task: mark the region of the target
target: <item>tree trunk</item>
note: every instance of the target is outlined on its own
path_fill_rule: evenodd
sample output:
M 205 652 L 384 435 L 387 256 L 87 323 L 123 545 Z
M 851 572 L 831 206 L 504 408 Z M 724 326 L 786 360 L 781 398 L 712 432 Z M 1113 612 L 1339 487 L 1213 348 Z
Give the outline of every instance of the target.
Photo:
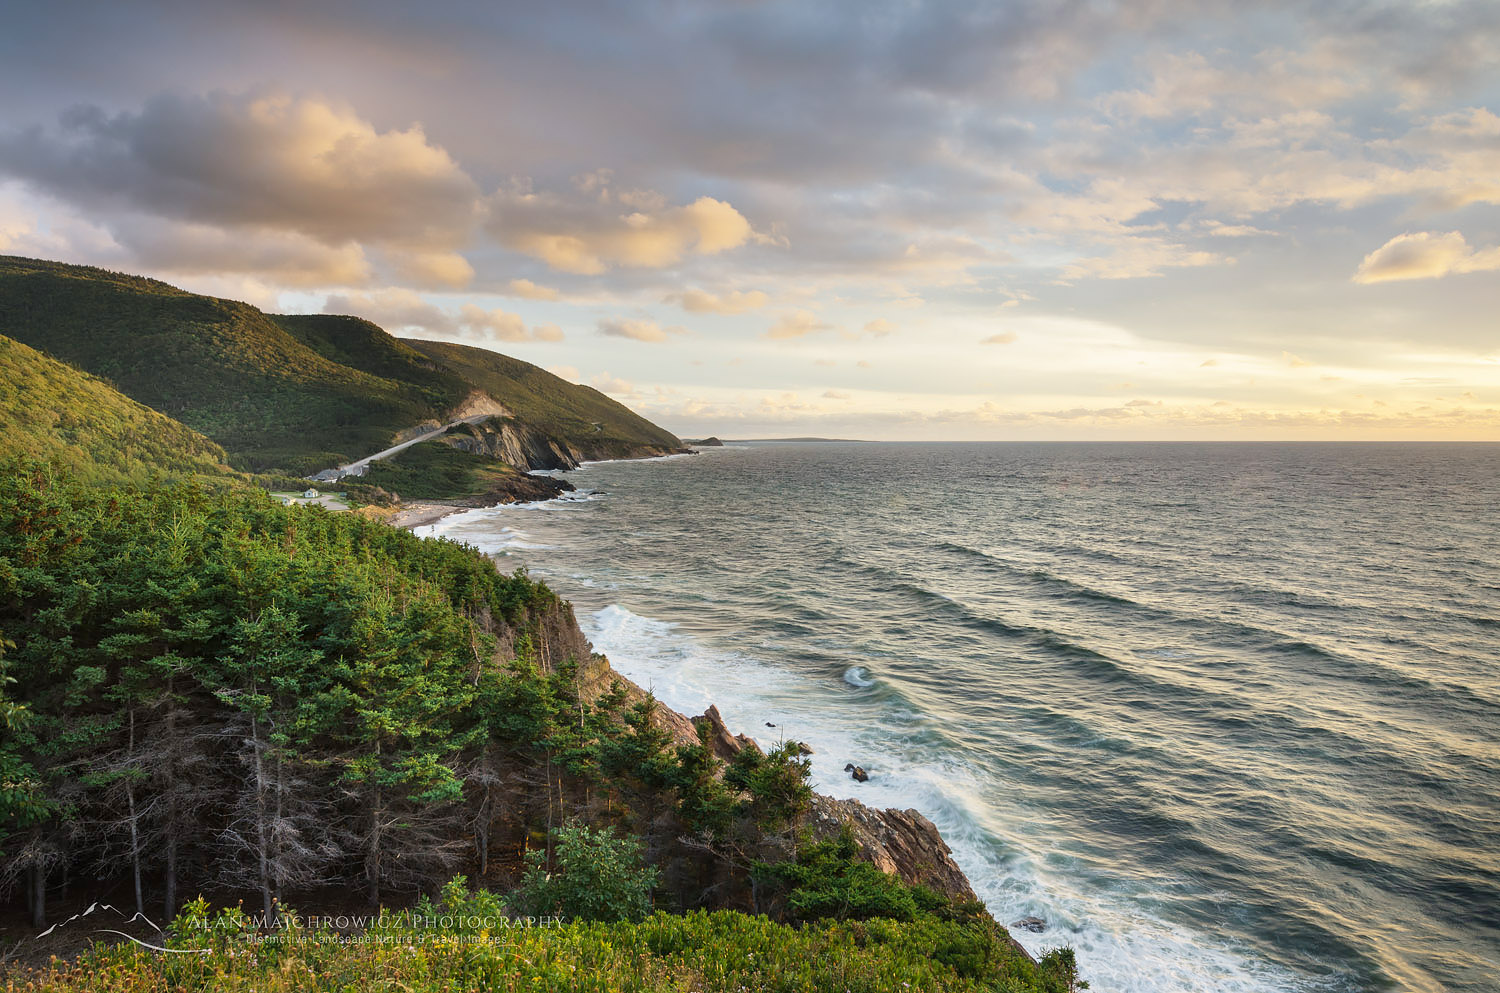
M 373 909 L 379 906 L 380 892 L 379 876 L 381 849 L 381 813 L 378 789 L 372 807 L 369 849 L 366 860 L 366 867 L 369 903 Z
M 164 875 L 164 915 L 167 920 L 174 919 L 177 906 L 177 842 L 174 829 L 169 829 L 169 833 L 166 843 L 166 859 Z
M 283 751 L 279 747 L 276 752 L 275 793 L 276 798 L 274 823 L 279 830 L 283 822 L 285 789 L 285 767 Z M 282 868 L 276 873 L 272 882 L 272 891 L 273 902 L 271 914 L 273 921 L 282 901 L 282 883 L 286 870 Z M 273 833 L 272 840 L 277 849 L 276 854 L 279 866 L 284 854 L 281 848 L 281 836 Z
M 165 764 L 167 781 L 168 805 L 166 820 L 164 888 L 164 917 L 168 921 L 174 918 L 177 907 L 177 872 L 178 840 L 177 833 L 179 821 L 176 757 L 178 745 L 176 738 L 176 704 L 174 692 L 174 679 L 169 676 L 166 687 L 166 715 L 164 745 L 168 750 L 168 759 Z
M 128 754 L 131 759 L 131 764 L 127 771 L 127 799 L 131 845 L 131 855 L 136 913 L 144 916 L 140 842 L 133 781 L 129 778 L 133 768 L 135 729 L 135 710 L 131 708 L 129 716 Z
M 258 876 L 263 905 L 264 918 L 268 923 L 272 917 L 271 883 L 269 862 L 271 841 L 268 828 L 267 787 L 263 756 L 257 718 L 252 715 L 251 722 L 254 775 Z
M 39 861 L 32 864 L 31 872 L 32 879 L 31 908 L 32 926 L 37 929 L 46 928 L 46 870 L 44 865 Z

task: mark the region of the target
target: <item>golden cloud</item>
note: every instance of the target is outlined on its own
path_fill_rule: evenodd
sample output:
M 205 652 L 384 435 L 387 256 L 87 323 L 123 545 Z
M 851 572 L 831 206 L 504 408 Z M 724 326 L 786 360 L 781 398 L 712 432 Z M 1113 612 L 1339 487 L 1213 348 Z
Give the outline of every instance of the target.
M 799 338 L 821 331 L 831 330 L 833 325 L 820 320 L 816 315 L 807 310 L 800 310 L 780 316 L 767 331 L 766 337 L 782 340 Z
M 705 195 L 686 205 L 672 206 L 657 197 L 648 197 L 637 191 L 615 195 L 607 185 L 608 177 L 592 174 L 578 196 L 570 197 L 521 188 L 497 193 L 490 201 L 490 231 L 506 246 L 536 258 L 561 271 L 589 275 L 602 273 L 613 267 L 660 268 L 676 264 L 690 254 L 713 255 L 744 245 L 755 234 L 749 222 L 730 204 Z
M 698 313 L 739 314 L 765 307 L 769 299 L 766 293 L 758 290 L 744 291 L 732 291 L 718 296 L 695 288 L 681 292 L 670 294 L 663 298 L 663 302 L 677 304 L 687 311 Z
M 679 335 L 688 333 L 687 329 L 680 326 L 663 327 L 654 321 L 646 319 L 614 318 L 600 321 L 598 327 L 601 334 L 612 337 L 616 337 L 650 343 L 661 343 L 668 340 L 669 335 Z
M 1500 247 L 1477 252 L 1472 250 L 1460 232 L 1452 231 L 1442 234 L 1428 232 L 1408 233 L 1396 236 L 1365 257 L 1353 277 L 1354 282 L 1364 284 L 1404 280 L 1441 278 L 1448 275 L 1500 269 Z

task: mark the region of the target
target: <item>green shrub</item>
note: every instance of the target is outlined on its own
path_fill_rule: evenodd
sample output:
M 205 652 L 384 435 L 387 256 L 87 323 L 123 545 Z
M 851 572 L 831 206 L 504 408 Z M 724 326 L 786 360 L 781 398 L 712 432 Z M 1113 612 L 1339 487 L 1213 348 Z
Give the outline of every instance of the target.
M 749 813 L 758 827 L 769 832 L 794 823 L 806 812 L 811 802 L 812 791 L 807 781 L 809 762 L 801 753 L 796 742 L 787 742 L 764 754 L 755 749 L 747 748 L 736 754 L 724 776 L 725 783 L 748 792 L 751 798 Z
M 502 927 L 476 935 L 463 918 L 491 919 L 494 903 L 451 884 L 442 911 L 453 916 L 454 930 L 420 927 L 400 913 L 381 915 L 388 921 L 350 942 L 319 928 L 287 932 L 288 941 L 257 943 L 234 910 L 212 914 L 204 904 L 193 905 L 194 914 L 211 925 L 189 929 L 187 939 L 173 939 L 173 949 L 199 948 L 204 954 L 157 954 L 130 944 L 95 947 L 75 963 L 58 960 L 34 973 L 16 969 L 4 979 L 7 993 L 376 993 L 381 990 L 426 993 L 479 990 L 513 993 L 548 990 L 576 993 L 811 993 L 1071 993 L 1081 987 L 1062 954 L 1035 965 L 1011 945 L 999 928 L 926 919 L 914 922 L 817 922 L 796 928 L 730 911 L 654 915 L 641 922 L 573 922 L 557 927 Z M 932 950 L 963 945 L 973 954 L 956 967 Z
M 911 921 L 924 914 L 929 915 L 946 906 L 947 901 L 926 887 L 908 885 L 859 857 L 857 844 L 847 829 L 836 839 L 805 846 L 793 862 L 759 863 L 752 869 L 755 881 L 783 894 L 786 917 L 792 921 L 803 922 L 825 918 L 848 920 L 884 918 L 900 921 Z
M 658 876 L 657 870 L 643 865 L 639 841 L 617 835 L 610 829 L 593 830 L 585 825 L 573 823 L 554 830 L 553 870 L 548 871 L 546 853 L 537 849 L 525 855 L 526 870 L 520 887 L 511 895 L 512 906 L 528 915 L 604 921 L 639 920 L 651 912 L 650 894 Z

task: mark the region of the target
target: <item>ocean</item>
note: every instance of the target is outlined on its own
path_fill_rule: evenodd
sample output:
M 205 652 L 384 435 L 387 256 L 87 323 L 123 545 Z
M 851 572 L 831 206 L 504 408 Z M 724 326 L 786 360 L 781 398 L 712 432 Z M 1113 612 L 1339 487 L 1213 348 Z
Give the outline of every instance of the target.
M 980 896 L 1003 924 L 1031 914 L 1049 922 L 1045 934 L 1015 933 L 1031 951 L 1070 944 L 1094 990 L 1121 993 L 1308 991 L 1494 991 L 1500 988 L 1500 444 L 947 444 L 761 443 L 651 461 L 596 463 L 566 475 L 580 490 L 562 502 L 464 512 L 423 531 L 470 543 L 545 580 L 574 603 L 586 633 L 617 669 L 688 715 L 717 704 L 731 727 L 768 742 L 790 737 L 810 743 L 817 789 L 882 807 L 918 808 L 939 826 Z M 867 768 L 870 781 L 856 784 L 842 770 L 851 761 Z

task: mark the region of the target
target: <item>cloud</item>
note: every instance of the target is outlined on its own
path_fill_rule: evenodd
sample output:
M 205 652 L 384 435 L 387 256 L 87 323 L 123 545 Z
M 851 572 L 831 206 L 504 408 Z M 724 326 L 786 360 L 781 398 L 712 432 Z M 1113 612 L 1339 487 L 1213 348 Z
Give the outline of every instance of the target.
M 460 309 L 460 329 L 465 333 L 480 336 L 489 336 L 501 341 L 512 342 L 557 342 L 564 340 L 564 334 L 557 325 L 549 323 L 528 328 L 524 320 L 520 315 L 499 309 L 485 309 L 473 304 L 465 304 Z
M 483 342 L 525 343 L 562 341 L 565 335 L 555 323 L 529 327 L 519 315 L 499 309 L 486 309 L 474 304 L 464 304 L 456 313 L 434 305 L 416 292 L 401 288 L 385 288 L 369 293 L 329 295 L 324 301 L 323 312 L 331 314 L 351 314 L 365 318 L 389 331 L 413 331 L 440 336 L 473 339 Z
M 780 340 L 800 338 L 821 331 L 831 330 L 833 325 L 821 320 L 809 310 L 799 310 L 792 313 L 784 314 L 776 320 L 766 333 L 767 337 Z
M 1275 232 L 1244 224 L 1228 224 L 1215 220 L 1211 220 L 1205 223 L 1205 233 L 1214 237 L 1235 237 L 1274 236 Z
M 310 239 L 338 252 L 352 245 L 379 248 L 405 278 L 424 284 L 462 285 L 473 273 L 458 251 L 470 238 L 477 216 L 478 188 L 446 151 L 430 142 L 420 127 L 382 131 L 340 103 L 273 93 L 217 94 L 202 96 L 168 95 L 149 99 L 140 110 L 111 115 L 97 106 L 81 106 L 62 114 L 55 129 L 32 128 L 0 136 L 0 170 L 82 211 L 97 214 L 123 244 L 146 238 L 138 229 L 164 221 L 247 234 L 264 244 L 280 236 L 287 245 Z M 219 263 L 228 270 L 237 262 L 222 251 Z
M 714 313 L 730 315 L 743 313 L 764 307 L 769 299 L 766 293 L 758 290 L 746 291 L 733 291 L 720 295 L 711 294 L 700 290 L 693 289 L 667 295 L 662 302 L 679 304 L 686 311 L 698 313 Z
M 1500 247 L 1474 252 L 1459 231 L 1451 231 L 1444 234 L 1430 232 L 1408 233 L 1396 236 L 1366 256 L 1353 277 L 1354 282 L 1364 284 L 1403 280 L 1441 278 L 1449 275 L 1500 269 Z
M 464 256 L 455 252 L 424 252 L 418 251 L 405 254 L 396 254 L 392 261 L 396 273 L 419 285 L 459 288 L 467 285 L 474 278 L 474 268 Z
M 743 245 L 755 235 L 750 223 L 731 204 L 705 195 L 680 207 L 668 204 L 662 195 L 638 191 L 616 192 L 608 184 L 608 177 L 596 173 L 579 179 L 574 195 L 535 192 L 526 183 L 496 193 L 489 201 L 491 216 L 487 229 L 504 245 L 541 260 L 558 271 L 595 276 L 617 266 L 654 269 L 675 265 L 689 254 L 714 255 Z
M 629 396 L 637 392 L 636 387 L 630 382 L 612 375 L 607 372 L 603 372 L 589 379 L 589 385 L 602 392 L 610 394 Z
M 879 318 L 866 323 L 863 328 L 864 332 L 875 337 L 885 337 L 897 330 L 897 326 L 892 322 L 883 318 Z
M 979 343 L 989 345 L 1000 345 L 1013 343 L 1019 338 L 1015 332 L 1001 332 L 982 339 Z
M 135 262 L 157 271 L 186 275 L 207 275 L 224 273 L 265 278 L 285 286 L 312 287 L 365 284 L 372 276 L 372 264 L 360 245 L 352 242 L 330 245 L 297 231 L 260 229 L 238 231 L 212 225 L 142 217 L 129 224 L 115 226 L 114 241 Z
M 1225 262 L 1225 258 L 1209 251 L 1191 249 L 1181 245 L 1143 237 L 1131 237 L 1117 242 L 1110 254 L 1081 258 L 1062 267 L 1061 278 L 1066 281 L 1080 278 L 1119 279 L 1131 279 L 1161 276 L 1164 268 L 1208 266 Z
M 680 326 L 663 327 L 654 321 L 646 319 L 628 319 L 618 317 L 600 321 L 598 325 L 599 332 L 603 335 L 650 343 L 659 343 L 667 341 L 670 335 L 681 335 L 689 333 L 687 329 Z
M 520 278 L 510 280 L 507 289 L 509 295 L 527 299 L 546 301 L 555 301 L 561 298 L 561 292 L 554 288 L 538 284 L 528 279 Z
M 574 366 L 562 365 L 560 366 L 548 366 L 545 370 L 556 376 L 575 383 L 580 381 L 580 374 L 578 369 Z
M 845 392 L 833 390 L 827 390 L 821 394 L 822 398 L 837 400 L 847 400 L 851 399 L 851 394 Z
M 1288 351 L 1281 351 L 1281 358 L 1288 366 L 1293 368 L 1308 367 L 1314 363 Z

